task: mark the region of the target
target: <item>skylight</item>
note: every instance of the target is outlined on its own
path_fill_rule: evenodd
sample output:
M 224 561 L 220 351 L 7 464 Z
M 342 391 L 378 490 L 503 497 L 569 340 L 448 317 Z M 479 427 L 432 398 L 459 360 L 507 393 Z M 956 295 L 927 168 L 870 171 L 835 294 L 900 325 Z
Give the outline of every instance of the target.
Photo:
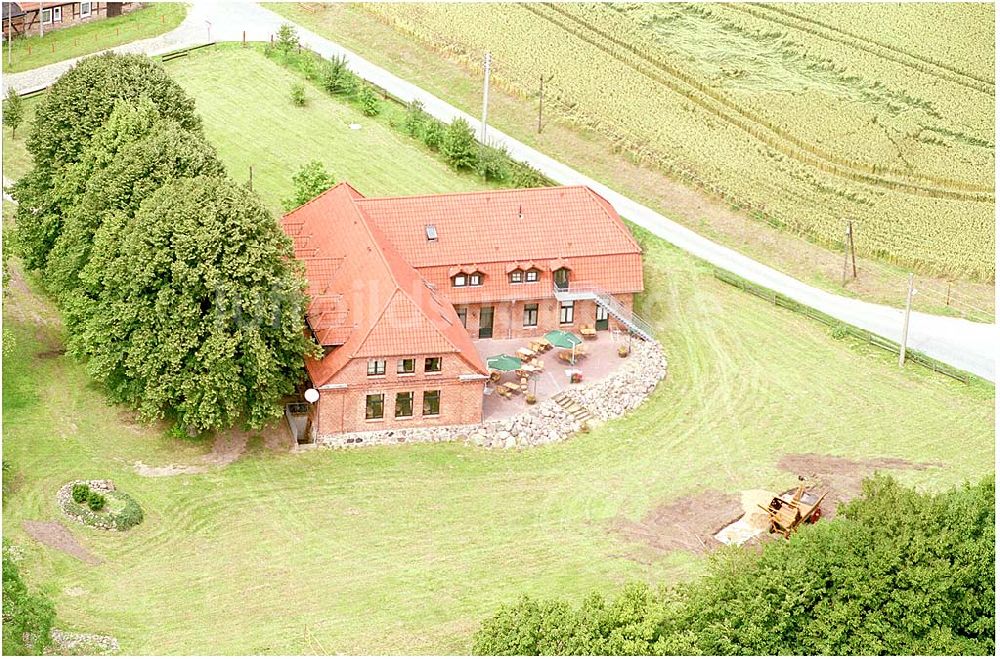
M 438 236 L 437 234 L 436 225 L 430 224 L 425 226 L 425 230 L 426 236 L 428 241 L 436 241 Z

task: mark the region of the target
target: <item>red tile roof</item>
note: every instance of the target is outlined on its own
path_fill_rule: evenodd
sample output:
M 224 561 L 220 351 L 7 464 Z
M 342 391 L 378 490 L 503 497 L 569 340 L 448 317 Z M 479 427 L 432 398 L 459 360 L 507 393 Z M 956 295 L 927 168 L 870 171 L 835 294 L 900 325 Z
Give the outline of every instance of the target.
M 451 304 L 440 299 L 429 284 L 398 254 L 386 238 L 357 209 L 356 202 L 362 196 L 347 184 L 341 184 L 284 216 L 281 223 L 294 242 L 296 255 L 305 264 L 310 301 L 306 319 L 320 343 L 336 346 L 320 360 L 307 358 L 306 366 L 315 387 L 325 384 L 353 358 L 373 356 L 385 357 L 457 352 L 477 373 L 485 373 L 486 369 Z
M 538 283 L 525 283 L 517 292 L 547 297 L 551 290 L 551 270 L 569 266 L 577 281 L 590 281 L 615 294 L 642 291 L 641 250 L 609 202 L 584 186 L 367 199 L 348 184 L 341 184 L 284 216 L 281 224 L 294 241 L 295 255 L 305 263 L 310 301 L 306 319 L 315 336 L 324 346 L 336 346 L 321 360 L 306 359 L 313 385 L 324 385 L 353 358 L 458 353 L 476 373 L 487 372 L 452 305 L 509 297 L 508 273 L 515 268 L 537 268 L 542 272 Z M 485 272 L 484 286 L 451 288 L 449 278 L 458 273 Z M 448 289 L 448 299 L 441 298 L 428 279 Z M 428 225 L 436 229 L 436 240 L 428 239 Z
M 547 188 L 504 190 L 420 196 L 358 199 L 357 206 L 383 233 L 402 256 L 415 268 L 444 265 L 458 266 L 482 263 L 536 261 L 540 266 L 549 267 L 551 262 L 571 257 L 641 253 L 640 249 L 628 229 L 608 202 L 584 185 Z M 430 224 L 436 228 L 437 240 L 428 240 L 424 228 Z

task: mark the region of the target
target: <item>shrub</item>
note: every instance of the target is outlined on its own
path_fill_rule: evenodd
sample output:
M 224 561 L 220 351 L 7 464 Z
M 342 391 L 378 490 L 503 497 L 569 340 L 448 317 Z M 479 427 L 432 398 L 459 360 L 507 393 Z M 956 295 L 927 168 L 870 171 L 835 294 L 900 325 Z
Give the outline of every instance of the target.
M 501 182 L 506 181 L 510 176 L 510 162 L 506 149 L 484 146 L 480 150 L 477 165 L 477 171 L 485 180 Z
M 346 57 L 337 57 L 335 54 L 325 65 L 321 74 L 320 81 L 321 86 L 327 91 L 333 94 L 340 95 L 351 95 L 356 87 L 356 76 L 348 69 Z
M 512 187 L 517 188 L 528 188 L 547 187 L 549 184 L 540 172 L 531 166 L 525 163 L 516 162 L 511 165 L 512 170 L 511 183 Z
M 91 511 L 97 512 L 102 510 L 106 503 L 106 497 L 101 493 L 94 491 L 90 491 L 86 498 L 87 504 Z
M 2 560 L 2 643 L 4 655 L 41 655 L 51 641 L 51 628 L 55 619 L 55 610 L 50 600 L 43 594 L 37 591 L 30 592 L 21 575 L 6 537 L 3 541 Z
M 471 126 L 463 119 L 459 118 L 451 122 L 446 131 L 440 147 L 441 151 L 451 166 L 457 169 L 474 169 L 478 161 L 477 144 Z
M 306 98 L 305 87 L 303 83 L 293 83 L 290 93 L 291 99 L 293 104 L 300 107 L 306 105 Z
M 380 113 L 381 109 L 378 99 L 371 85 L 365 84 L 361 87 L 359 98 L 361 109 L 364 115 L 370 117 L 376 116 Z
M 422 102 L 418 100 L 413 100 L 407 105 L 406 114 L 403 125 L 406 132 L 411 136 L 416 137 L 420 136 L 428 116 L 424 110 Z
M 75 502 L 79 504 L 82 504 L 87 501 L 90 494 L 90 490 L 88 485 L 84 483 L 76 483 L 72 489 L 72 497 Z
M 284 53 L 289 53 L 299 45 L 299 41 L 297 32 L 291 24 L 285 23 L 279 27 L 275 44 L 275 48 Z
M 432 118 L 428 116 L 424 122 L 422 127 L 421 138 L 425 145 L 435 151 L 440 150 L 444 141 L 446 129 L 444 124 L 436 119 Z
M 294 193 L 292 197 L 283 200 L 283 206 L 286 212 L 296 208 L 316 197 L 335 185 L 336 181 L 332 174 L 328 173 L 320 161 L 311 161 L 299 169 L 292 179 L 294 188 Z

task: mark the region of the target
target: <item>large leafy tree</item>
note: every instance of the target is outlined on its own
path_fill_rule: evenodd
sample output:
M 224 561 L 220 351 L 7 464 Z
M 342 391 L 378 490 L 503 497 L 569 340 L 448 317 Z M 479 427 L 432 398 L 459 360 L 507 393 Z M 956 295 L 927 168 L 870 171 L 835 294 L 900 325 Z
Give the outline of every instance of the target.
M 71 200 L 64 212 L 61 229 L 47 258 L 45 275 L 47 287 L 62 299 L 73 296 L 79 286 L 78 274 L 88 260 L 96 232 L 107 217 L 116 214 L 132 217 L 142 202 L 164 184 L 177 179 L 201 175 L 224 176 L 224 167 L 216 156 L 214 148 L 197 133 L 185 129 L 171 119 L 164 119 L 150 100 L 144 97 L 137 102 L 119 101 L 105 125 L 98 130 L 78 162 L 66 168 L 61 188 L 68 191 L 63 197 Z
M 48 254 L 60 233 L 65 211 L 75 200 L 80 188 L 67 185 L 67 169 L 80 161 L 96 133 L 101 130 L 120 101 L 136 103 L 145 98 L 152 104 L 163 119 L 174 121 L 181 128 L 201 135 L 201 122 L 195 111 L 194 101 L 164 71 L 160 65 L 141 55 L 105 54 L 84 59 L 56 81 L 36 109 L 26 144 L 33 159 L 33 169 L 13 186 L 13 195 L 19 203 L 16 213 L 17 241 L 25 266 L 31 270 L 44 267 Z
M 788 542 L 769 542 L 762 551 L 724 550 L 711 561 L 708 576 L 676 590 L 655 592 L 645 585 L 631 585 L 610 600 L 594 594 L 577 609 L 562 601 L 525 598 L 486 620 L 474 640 L 474 651 L 479 654 L 707 654 L 711 655 L 848 654 L 994 654 L 995 550 L 994 479 L 939 495 L 920 494 L 884 476 L 865 482 L 864 497 L 846 506 L 838 519 L 802 529 Z
M 301 381 L 302 355 L 317 349 L 303 336 L 304 282 L 287 237 L 254 193 L 225 179 L 201 176 L 168 184 L 149 196 L 132 219 L 119 212 L 106 218 L 96 234 L 92 255 L 80 275 L 90 309 L 81 313 L 77 331 L 69 334 L 68 346 L 75 355 L 86 359 L 90 374 L 106 384 L 113 398 L 135 405 L 146 419 L 172 415 L 181 426 L 198 430 L 228 427 L 240 420 L 253 427 L 281 414 L 278 402 Z
M 52 604 L 44 595 L 30 592 L 23 580 L 6 539 L 4 539 L 2 553 L 2 614 L 3 622 L 2 627 L 3 651 L 5 655 L 41 655 L 51 639 L 50 633 L 55 617 L 55 612 Z

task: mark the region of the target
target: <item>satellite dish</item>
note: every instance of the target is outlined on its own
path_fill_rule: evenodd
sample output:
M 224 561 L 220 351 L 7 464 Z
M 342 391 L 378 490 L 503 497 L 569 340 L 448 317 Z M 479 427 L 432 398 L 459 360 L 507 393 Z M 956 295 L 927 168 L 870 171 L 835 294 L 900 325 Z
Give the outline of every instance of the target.
M 315 403 L 319 400 L 320 396 L 319 392 L 315 388 L 310 388 L 305 391 L 304 396 L 306 401 L 310 403 Z

